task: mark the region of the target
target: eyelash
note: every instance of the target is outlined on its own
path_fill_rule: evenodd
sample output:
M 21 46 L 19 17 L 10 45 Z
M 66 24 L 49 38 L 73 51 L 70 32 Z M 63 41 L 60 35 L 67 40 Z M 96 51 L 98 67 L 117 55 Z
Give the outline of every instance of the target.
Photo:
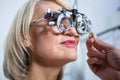
M 48 21 L 57 21 L 57 18 L 49 18 Z

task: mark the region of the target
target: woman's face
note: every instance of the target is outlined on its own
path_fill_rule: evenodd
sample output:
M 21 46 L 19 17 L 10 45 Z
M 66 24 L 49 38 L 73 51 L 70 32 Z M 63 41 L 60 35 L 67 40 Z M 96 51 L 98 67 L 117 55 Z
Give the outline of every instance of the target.
M 33 48 L 33 52 L 31 53 L 32 59 L 32 61 L 34 61 L 40 64 L 40 65 L 49 66 L 62 66 L 67 63 L 71 61 L 72 61 L 76 60 L 77 56 L 77 45 L 79 41 L 79 36 L 76 31 L 74 27 L 71 27 L 71 29 L 64 33 L 60 33 L 57 28 L 56 26 L 50 26 L 46 23 L 49 21 L 45 19 L 43 20 L 42 20 L 38 22 L 31 25 L 30 31 L 31 37 Z M 35 8 L 35 11 L 33 16 L 33 20 L 38 19 L 43 17 L 46 12 L 46 11 L 49 7 L 51 10 L 51 12 L 60 12 L 56 9 L 61 8 L 63 7 L 61 6 L 55 2 L 53 1 L 41 1 L 43 2 L 39 2 Z

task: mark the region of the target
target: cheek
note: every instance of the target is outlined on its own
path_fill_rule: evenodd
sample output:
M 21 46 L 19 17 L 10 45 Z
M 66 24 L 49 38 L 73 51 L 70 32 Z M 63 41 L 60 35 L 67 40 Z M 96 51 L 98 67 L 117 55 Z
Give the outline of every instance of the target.
M 51 57 L 49 55 L 51 55 L 57 52 L 56 51 L 58 51 L 59 37 L 56 36 L 52 36 L 52 35 L 40 36 L 38 40 L 36 41 L 36 45 L 34 46 L 35 48 L 34 48 L 37 54 L 38 54 L 39 56 L 47 57 L 48 56 Z M 57 38 L 56 37 L 57 37 Z M 52 57 L 52 56 L 51 56 Z
M 47 64 L 51 62 L 53 63 L 53 62 L 57 64 L 57 63 L 62 62 L 63 62 L 63 64 L 67 63 L 68 62 L 76 60 L 77 56 L 76 48 L 68 48 L 64 47 L 61 45 L 60 44 L 61 40 L 63 36 L 62 35 L 58 35 L 50 33 L 46 33 L 48 34 L 43 34 L 37 35 L 35 40 L 34 43 L 34 47 L 33 45 L 34 49 L 33 58 L 36 59 L 37 57 L 38 61 L 42 61 L 41 63 L 43 62 Z
M 45 59 L 56 60 L 65 60 L 72 61 L 76 60 L 77 56 L 77 48 L 68 48 L 63 46 L 59 44 L 61 40 L 61 38 L 58 34 L 58 36 L 52 36 L 52 34 L 49 38 L 49 36 L 45 36 L 40 38 L 39 39 L 36 43 L 35 50 L 37 54 L 38 55 L 43 58 Z

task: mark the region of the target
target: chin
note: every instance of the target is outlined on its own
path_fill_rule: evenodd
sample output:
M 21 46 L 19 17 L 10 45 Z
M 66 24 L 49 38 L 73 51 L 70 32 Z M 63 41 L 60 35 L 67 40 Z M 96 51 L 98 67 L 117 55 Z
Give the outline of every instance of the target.
M 77 53 L 71 53 L 67 56 L 66 60 L 69 62 L 75 61 L 76 60 L 78 56 L 77 57 Z
M 71 62 L 77 60 L 77 57 L 73 57 L 68 60 Z

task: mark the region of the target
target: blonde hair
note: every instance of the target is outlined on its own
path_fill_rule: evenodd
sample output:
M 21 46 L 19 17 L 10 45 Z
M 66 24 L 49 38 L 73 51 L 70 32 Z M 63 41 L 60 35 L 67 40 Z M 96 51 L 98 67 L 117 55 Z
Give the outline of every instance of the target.
M 29 35 L 30 24 L 34 13 L 34 9 L 37 2 L 41 0 L 30 0 L 23 5 L 23 6 L 18 12 L 16 16 L 13 21 L 13 25 L 12 23 L 11 28 L 7 37 L 6 45 L 5 46 L 5 53 L 3 67 L 5 76 L 9 79 L 12 80 L 24 80 L 26 78 L 28 70 L 30 63 L 31 58 L 29 53 L 26 48 L 23 44 L 23 38 L 27 39 L 30 43 L 30 33 Z M 58 79 L 56 80 L 61 80 L 62 76 L 62 70 L 61 70 L 58 76 Z

